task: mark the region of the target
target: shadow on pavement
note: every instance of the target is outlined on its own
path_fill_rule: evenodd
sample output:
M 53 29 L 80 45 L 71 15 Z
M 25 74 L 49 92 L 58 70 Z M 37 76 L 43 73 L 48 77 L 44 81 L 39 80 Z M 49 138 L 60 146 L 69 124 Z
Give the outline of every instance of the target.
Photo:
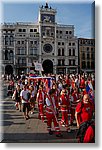
M 5 133 L 3 136 L 3 141 L 2 139 L 1 143 L 24 143 L 22 142 L 27 143 L 58 143 L 56 142 L 61 143 L 77 143 L 77 139 L 74 139 L 76 138 L 72 136 L 72 133 L 70 133 L 62 132 L 63 137 L 56 137 L 56 136 L 55 134 L 51 135 L 50 135 L 47 133 L 11 133 L 13 134 L 9 133 Z

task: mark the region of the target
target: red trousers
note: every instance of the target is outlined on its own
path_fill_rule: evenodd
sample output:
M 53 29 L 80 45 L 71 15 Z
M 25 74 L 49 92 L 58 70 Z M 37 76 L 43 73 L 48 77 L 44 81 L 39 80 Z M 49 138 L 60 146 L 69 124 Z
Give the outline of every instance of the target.
M 62 115 L 61 123 L 62 122 L 66 123 L 64 124 L 67 125 L 68 125 L 68 112 L 64 111 L 61 111 Z
M 44 113 L 43 104 L 38 104 L 39 113 L 39 117 L 43 120 L 41 121 L 44 121 Z
M 68 124 L 68 112 L 67 108 L 63 108 L 65 107 L 61 108 L 62 117 L 61 120 L 61 124 L 65 123 L 65 126 L 68 131 L 69 122 Z
M 58 121 L 56 115 L 54 115 L 54 114 L 50 112 L 51 113 L 46 112 L 47 124 L 47 128 L 49 132 L 51 129 L 51 125 L 53 120 L 55 131 L 55 133 L 58 134 L 60 133 L 60 130 Z

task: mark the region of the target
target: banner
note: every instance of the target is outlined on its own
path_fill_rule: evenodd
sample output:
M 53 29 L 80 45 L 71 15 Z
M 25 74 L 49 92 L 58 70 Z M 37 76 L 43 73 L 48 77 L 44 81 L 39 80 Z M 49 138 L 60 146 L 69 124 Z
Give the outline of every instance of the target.
M 35 70 L 38 71 L 43 71 L 42 64 L 37 62 L 34 63 L 35 66 Z

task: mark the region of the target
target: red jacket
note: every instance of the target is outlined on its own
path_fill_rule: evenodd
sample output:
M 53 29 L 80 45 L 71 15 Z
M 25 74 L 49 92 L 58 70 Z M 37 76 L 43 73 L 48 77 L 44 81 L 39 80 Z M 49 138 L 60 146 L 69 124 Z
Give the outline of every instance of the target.
M 78 93 L 79 92 L 74 92 L 73 91 L 72 96 L 75 103 L 80 97 Z
M 66 105 L 68 108 L 69 104 L 69 97 L 66 95 L 62 94 L 60 98 L 60 104 L 62 105 Z
M 39 105 L 40 104 L 44 104 L 44 92 L 40 90 L 38 90 L 37 97 Z
M 80 88 L 85 88 L 85 80 L 83 79 L 81 79 L 80 84 Z

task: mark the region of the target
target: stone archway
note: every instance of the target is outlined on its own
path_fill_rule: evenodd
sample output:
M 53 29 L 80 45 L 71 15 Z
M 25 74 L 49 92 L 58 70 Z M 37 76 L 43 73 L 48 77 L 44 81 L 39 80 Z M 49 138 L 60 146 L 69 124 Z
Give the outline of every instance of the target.
M 5 68 L 5 74 L 9 74 L 7 75 L 13 74 L 13 67 L 11 65 L 7 65 Z
M 48 59 L 44 61 L 42 65 L 43 67 L 44 73 L 53 73 L 53 62 L 50 60 Z

